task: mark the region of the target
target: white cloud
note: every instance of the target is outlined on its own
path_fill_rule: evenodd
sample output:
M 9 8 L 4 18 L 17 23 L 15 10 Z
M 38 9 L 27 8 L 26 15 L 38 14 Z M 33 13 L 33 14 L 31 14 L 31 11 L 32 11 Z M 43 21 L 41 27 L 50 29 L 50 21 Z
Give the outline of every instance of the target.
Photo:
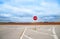
M 21 12 L 25 13 L 28 13 L 34 15 L 38 14 L 39 16 L 39 13 L 43 15 L 49 14 L 47 15 L 52 14 L 54 14 L 60 11 L 58 10 L 60 9 L 56 9 L 58 8 L 58 4 L 53 2 L 54 3 L 48 2 L 47 2 L 44 0 L 42 0 L 40 4 L 40 6 L 35 6 L 29 7 L 28 5 L 29 8 L 26 7 L 28 6 L 24 7 L 16 7 L 6 4 L 2 7 L 4 8 L 5 6 L 5 9 L 11 9 L 12 13 L 14 13 L 21 14 L 19 12 L 23 13 Z M 14 1 L 17 2 L 15 1 L 19 2 L 17 1 L 21 2 L 22 1 L 23 3 L 24 0 L 16 0 Z M 36 12 L 36 10 L 40 11 L 41 12 Z M 35 0 L 30 0 L 29 1 L 33 1 Z M 28 0 L 26 0 L 24 1 L 28 1 Z M 13 2 L 13 1 L 12 0 L 12 2 Z M 22 6 L 22 5 L 21 4 L 21 6 Z M 35 10 L 35 11 L 34 12 L 34 10 Z
M 11 6 L 11 5 L 4 4 L 0 9 L 0 11 L 4 11 L 2 12 L 6 11 L 12 12 L 9 14 L 14 13 L 15 14 L 19 14 L 24 13 L 22 14 L 27 13 L 31 14 L 35 12 L 31 9 L 20 7 L 21 8 Z M 9 10 L 10 10 L 11 11 L 9 11 Z
M 13 16 L 10 14 L 0 14 L 0 16 L 9 17 Z
M 22 13 L 23 15 L 28 14 L 40 16 L 44 16 L 53 15 L 59 15 L 60 13 L 60 7 L 59 7 L 57 2 L 55 0 L 53 3 L 53 0 L 48 0 L 50 1 L 44 0 L 11 0 L 11 1 L 4 4 L 0 7 L 0 11 L 4 11 L 2 12 L 8 11 L 10 13 L 6 15 L 5 13 L 3 16 L 11 17 L 12 21 L 14 19 L 12 18 L 16 19 L 13 17 L 16 17 L 19 21 L 19 17 L 18 16 L 14 16 L 15 13 L 16 14 L 20 15 L 19 14 L 21 15 Z M 26 2 L 31 2 L 27 4 Z M 25 3 L 26 3 L 26 5 L 22 5 Z M 34 5 L 35 4 L 39 4 L 38 5 Z M 32 4 L 30 3 L 33 3 L 33 6 Z M 13 16 L 11 16 L 12 14 Z M 50 19 L 52 19 L 51 17 Z

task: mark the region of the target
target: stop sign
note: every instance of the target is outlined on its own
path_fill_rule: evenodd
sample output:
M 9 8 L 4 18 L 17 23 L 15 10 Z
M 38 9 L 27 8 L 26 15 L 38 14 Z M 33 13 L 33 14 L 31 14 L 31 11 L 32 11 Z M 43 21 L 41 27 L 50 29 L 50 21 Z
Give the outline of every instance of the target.
M 37 16 L 35 16 L 34 15 L 33 20 L 37 20 Z

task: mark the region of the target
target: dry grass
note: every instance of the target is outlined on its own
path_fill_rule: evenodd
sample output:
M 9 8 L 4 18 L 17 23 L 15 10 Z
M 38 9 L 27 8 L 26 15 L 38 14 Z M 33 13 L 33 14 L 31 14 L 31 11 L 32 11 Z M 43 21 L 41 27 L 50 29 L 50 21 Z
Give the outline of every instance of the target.
M 36 22 L 28 23 L 30 22 L 22 23 L 17 23 L 13 22 L 9 22 L 7 23 L 0 23 L 0 25 L 60 25 L 60 22 Z

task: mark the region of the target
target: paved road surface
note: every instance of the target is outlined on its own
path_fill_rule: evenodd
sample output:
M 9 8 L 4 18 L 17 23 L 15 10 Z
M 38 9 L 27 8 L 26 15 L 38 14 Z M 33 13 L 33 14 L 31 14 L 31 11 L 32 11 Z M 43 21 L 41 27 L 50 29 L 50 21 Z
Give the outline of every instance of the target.
M 31 25 L 33 26 L 25 26 L 27 25 L 23 26 L 13 26 L 9 25 L 11 26 L 0 26 L 0 39 L 60 39 L 60 26 L 56 25 L 58 26 L 50 26 L 52 25 L 46 26 L 42 26 L 40 25 L 36 27 L 36 28 L 35 30 L 35 26 Z
M 58 37 L 60 39 L 60 26 L 56 26 L 55 30 Z
M 24 29 L 1 29 L 0 32 L 0 39 L 19 39 L 22 34 L 23 30 Z

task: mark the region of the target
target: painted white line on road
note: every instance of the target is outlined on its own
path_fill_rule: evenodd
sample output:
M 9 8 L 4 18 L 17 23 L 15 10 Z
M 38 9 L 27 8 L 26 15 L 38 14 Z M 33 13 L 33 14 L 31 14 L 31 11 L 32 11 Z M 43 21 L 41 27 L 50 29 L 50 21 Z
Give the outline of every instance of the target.
M 21 37 L 19 38 L 22 39 L 24 34 L 27 29 L 26 27 L 23 32 Z
M 29 39 L 33 39 L 32 38 L 26 35 L 23 35 Z
M 32 29 L 33 32 L 38 33 L 44 35 L 48 35 L 53 36 L 47 33 L 41 32 L 40 32 L 33 30 Z
M 58 35 L 57 37 L 55 30 L 55 26 L 53 26 L 52 30 L 54 38 L 54 39 L 58 39 Z
M 52 30 L 51 26 L 50 29 L 48 29 L 51 33 L 52 31 L 50 30 Z

